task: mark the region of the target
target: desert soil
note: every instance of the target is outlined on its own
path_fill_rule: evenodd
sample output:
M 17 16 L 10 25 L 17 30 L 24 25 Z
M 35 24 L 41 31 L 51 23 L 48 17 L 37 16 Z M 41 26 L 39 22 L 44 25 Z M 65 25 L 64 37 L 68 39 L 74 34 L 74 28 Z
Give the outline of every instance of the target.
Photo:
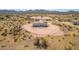
M 29 24 L 26 24 L 22 26 L 22 28 L 32 33 L 32 34 L 43 35 L 64 35 L 64 33 L 61 29 L 60 31 L 60 27 L 56 25 L 53 25 L 50 23 L 47 24 L 50 26 L 46 27 L 32 27 L 32 25 L 33 23 Z

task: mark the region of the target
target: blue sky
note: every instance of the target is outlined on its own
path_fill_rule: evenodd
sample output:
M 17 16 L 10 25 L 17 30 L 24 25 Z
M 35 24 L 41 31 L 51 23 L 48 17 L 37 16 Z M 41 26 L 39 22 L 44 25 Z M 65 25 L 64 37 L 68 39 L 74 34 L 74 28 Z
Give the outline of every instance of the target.
M 78 9 L 79 7 L 79 0 L 0 0 L 0 9 Z

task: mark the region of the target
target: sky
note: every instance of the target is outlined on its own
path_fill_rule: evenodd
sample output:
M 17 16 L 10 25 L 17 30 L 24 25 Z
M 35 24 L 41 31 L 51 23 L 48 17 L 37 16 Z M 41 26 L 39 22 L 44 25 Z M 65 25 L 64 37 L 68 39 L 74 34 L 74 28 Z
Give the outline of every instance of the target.
M 0 0 L 0 9 L 78 9 L 79 7 L 79 0 Z

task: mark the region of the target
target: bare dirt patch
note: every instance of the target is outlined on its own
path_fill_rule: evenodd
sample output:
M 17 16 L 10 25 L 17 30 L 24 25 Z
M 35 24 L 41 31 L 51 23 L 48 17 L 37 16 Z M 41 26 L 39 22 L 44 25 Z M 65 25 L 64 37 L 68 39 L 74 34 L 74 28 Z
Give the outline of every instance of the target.
M 50 23 L 47 24 L 50 26 L 46 27 L 32 27 L 32 25 L 33 23 L 29 24 L 26 24 L 22 26 L 22 28 L 34 34 L 39 35 L 64 35 L 64 33 L 61 29 L 60 31 L 60 27 L 55 25 L 53 25 Z

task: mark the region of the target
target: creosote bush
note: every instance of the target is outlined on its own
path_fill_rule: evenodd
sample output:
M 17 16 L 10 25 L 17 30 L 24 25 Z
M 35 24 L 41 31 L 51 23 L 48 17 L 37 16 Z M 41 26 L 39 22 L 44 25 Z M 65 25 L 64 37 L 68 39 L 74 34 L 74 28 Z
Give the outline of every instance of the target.
M 48 46 L 46 40 L 42 38 L 36 38 L 34 42 L 34 46 L 35 46 L 40 49 L 43 49 L 41 48 L 46 49 L 47 49 Z
M 7 36 L 7 29 L 4 29 L 4 32 L 0 35 L 4 36 Z

